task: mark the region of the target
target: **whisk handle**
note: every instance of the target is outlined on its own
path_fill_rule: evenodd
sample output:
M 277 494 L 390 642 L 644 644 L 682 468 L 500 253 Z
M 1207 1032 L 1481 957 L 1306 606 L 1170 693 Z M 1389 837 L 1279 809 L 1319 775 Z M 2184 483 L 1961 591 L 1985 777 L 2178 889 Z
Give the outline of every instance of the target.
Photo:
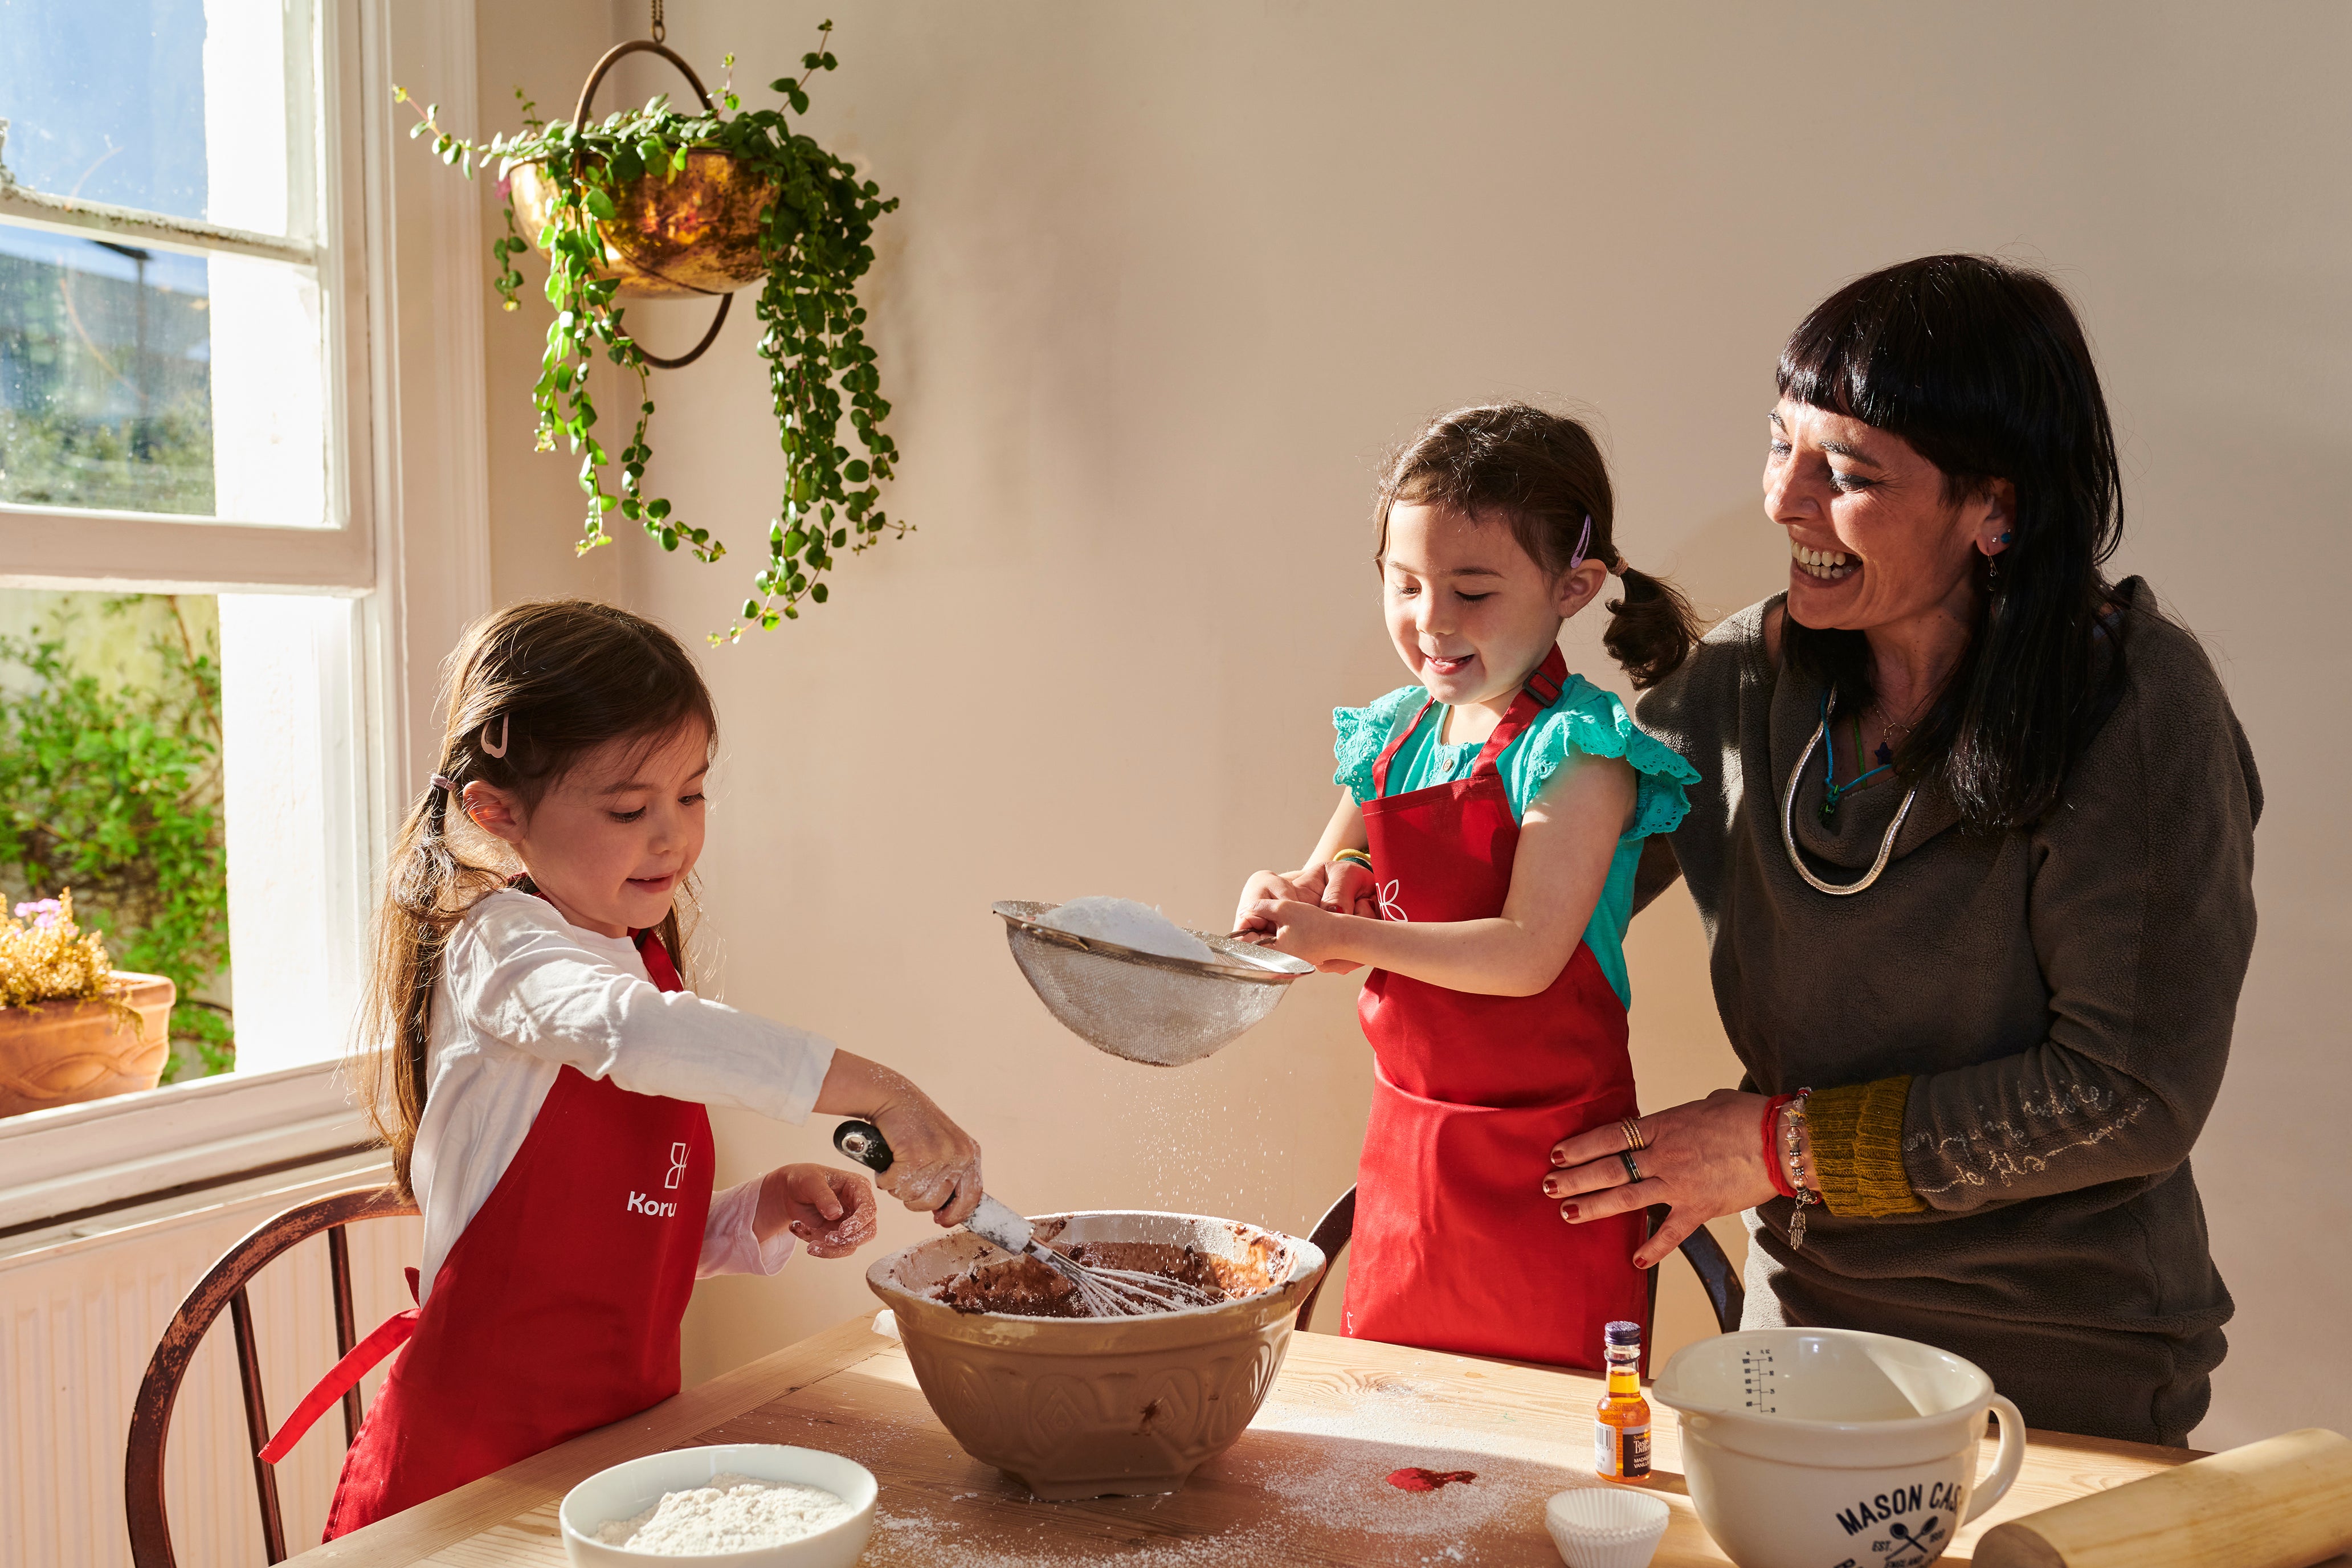
M 839 1152 L 877 1173 L 886 1173 L 892 1165 L 895 1156 L 880 1129 L 872 1122 L 860 1120 L 849 1120 L 842 1122 L 835 1131 L 833 1142 Z
M 965 1222 L 966 1227 L 1006 1251 L 1019 1254 L 1034 1246 L 1034 1226 L 1023 1216 L 992 1196 L 983 1196 L 972 1216 Z M 894 1154 L 880 1129 L 869 1121 L 849 1119 L 836 1128 L 833 1140 L 837 1151 L 877 1173 L 888 1172 L 894 1162 Z

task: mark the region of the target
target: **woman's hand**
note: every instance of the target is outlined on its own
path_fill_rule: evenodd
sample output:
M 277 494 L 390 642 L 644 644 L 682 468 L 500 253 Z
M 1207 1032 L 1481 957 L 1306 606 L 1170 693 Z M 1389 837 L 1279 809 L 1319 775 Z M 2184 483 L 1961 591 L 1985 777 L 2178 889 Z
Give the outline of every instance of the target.
M 877 1208 L 871 1186 L 864 1175 L 816 1164 L 800 1163 L 777 1167 L 763 1177 L 753 1230 L 763 1243 L 786 1227 L 813 1256 L 830 1258 L 848 1256 L 877 1235 Z
M 813 1108 L 819 1112 L 863 1117 L 880 1128 L 895 1156 L 888 1171 L 877 1174 L 877 1184 L 911 1210 L 931 1213 L 942 1228 L 961 1225 L 974 1212 L 983 1194 L 980 1147 L 914 1083 L 891 1068 L 838 1048 Z
M 1633 1154 L 1643 1180 L 1632 1182 L 1620 1156 L 1626 1149 L 1623 1131 L 1613 1124 L 1580 1134 L 1555 1145 L 1550 1157 L 1557 1169 L 1542 1179 L 1542 1191 L 1561 1200 L 1562 1219 L 1574 1225 L 1664 1203 L 1672 1209 L 1663 1226 L 1633 1255 L 1636 1268 L 1653 1268 L 1707 1220 L 1757 1206 L 1778 1194 L 1762 1152 L 1761 1122 L 1769 1097 L 1720 1089 L 1705 1099 L 1637 1120 L 1647 1146 Z
M 1361 967 L 1360 961 L 1347 956 L 1349 916 L 1331 912 L 1318 903 L 1287 898 L 1269 898 L 1244 907 L 1241 921 L 1247 930 L 1265 933 L 1258 938 L 1259 944 L 1314 964 L 1319 972 L 1344 974 Z
M 1377 880 L 1370 868 L 1353 859 L 1326 863 L 1327 875 L 1320 901 L 1322 907 L 1336 913 L 1376 920 L 1381 918 L 1377 895 Z

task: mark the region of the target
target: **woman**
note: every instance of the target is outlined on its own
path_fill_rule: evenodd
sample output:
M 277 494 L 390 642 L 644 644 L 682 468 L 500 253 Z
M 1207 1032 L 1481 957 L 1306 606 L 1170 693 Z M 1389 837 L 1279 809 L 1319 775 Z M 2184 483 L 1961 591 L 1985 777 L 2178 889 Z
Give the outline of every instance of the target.
M 2210 661 L 2140 581 L 2102 578 L 2123 521 L 2115 442 L 2086 342 L 2063 295 L 2035 272 L 1956 255 L 1893 267 L 1839 289 L 1799 327 L 1781 355 L 1763 483 L 1767 513 L 1792 545 L 1789 591 L 1732 617 L 1639 707 L 1643 724 L 1688 755 L 1705 774 L 1670 849 L 1704 916 L 1720 1016 L 1748 1075 L 1744 1088 L 1561 1142 L 1545 1185 L 1574 1225 L 1644 1205 L 1671 1204 L 1672 1216 L 1636 1258 L 1646 1268 L 1710 1216 L 1748 1210 L 1748 1322 L 1870 1329 L 1939 1345 L 1980 1364 L 2036 1426 L 2178 1446 L 2203 1416 L 2232 1303 L 2214 1268 L 2187 1156 L 2218 1090 L 2256 924 L 2250 877 L 2262 788 L 2245 739 Z

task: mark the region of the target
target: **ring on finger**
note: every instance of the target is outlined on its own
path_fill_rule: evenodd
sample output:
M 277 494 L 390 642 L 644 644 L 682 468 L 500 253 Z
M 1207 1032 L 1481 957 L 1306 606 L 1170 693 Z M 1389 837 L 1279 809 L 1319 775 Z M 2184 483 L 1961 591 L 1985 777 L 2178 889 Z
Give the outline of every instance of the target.
M 1621 1120 L 1618 1125 L 1625 1140 L 1626 1152 L 1637 1152 L 1647 1147 L 1647 1142 L 1634 1118 L 1629 1117 Z
M 1638 1184 L 1644 1179 L 1632 1151 L 1621 1152 L 1619 1156 L 1627 1173 L 1629 1183 Z

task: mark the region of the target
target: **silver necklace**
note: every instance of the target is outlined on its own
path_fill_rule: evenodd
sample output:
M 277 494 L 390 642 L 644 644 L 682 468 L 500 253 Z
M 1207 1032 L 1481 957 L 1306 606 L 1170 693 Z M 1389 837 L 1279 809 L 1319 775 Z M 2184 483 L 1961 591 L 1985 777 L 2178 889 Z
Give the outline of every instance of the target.
M 1783 842 L 1790 864 L 1806 883 L 1819 892 L 1833 896 L 1852 896 L 1869 889 L 1880 877 L 1890 859 L 1892 848 L 1919 791 L 1916 783 L 1905 795 L 1885 834 L 1874 864 L 1859 880 L 1843 885 L 1827 882 L 1815 876 L 1804 863 L 1793 836 L 1793 805 L 1807 765 L 1816 748 L 1821 744 L 1834 716 L 1835 696 L 1832 691 L 1821 721 L 1797 762 L 1785 792 L 1781 824 Z

